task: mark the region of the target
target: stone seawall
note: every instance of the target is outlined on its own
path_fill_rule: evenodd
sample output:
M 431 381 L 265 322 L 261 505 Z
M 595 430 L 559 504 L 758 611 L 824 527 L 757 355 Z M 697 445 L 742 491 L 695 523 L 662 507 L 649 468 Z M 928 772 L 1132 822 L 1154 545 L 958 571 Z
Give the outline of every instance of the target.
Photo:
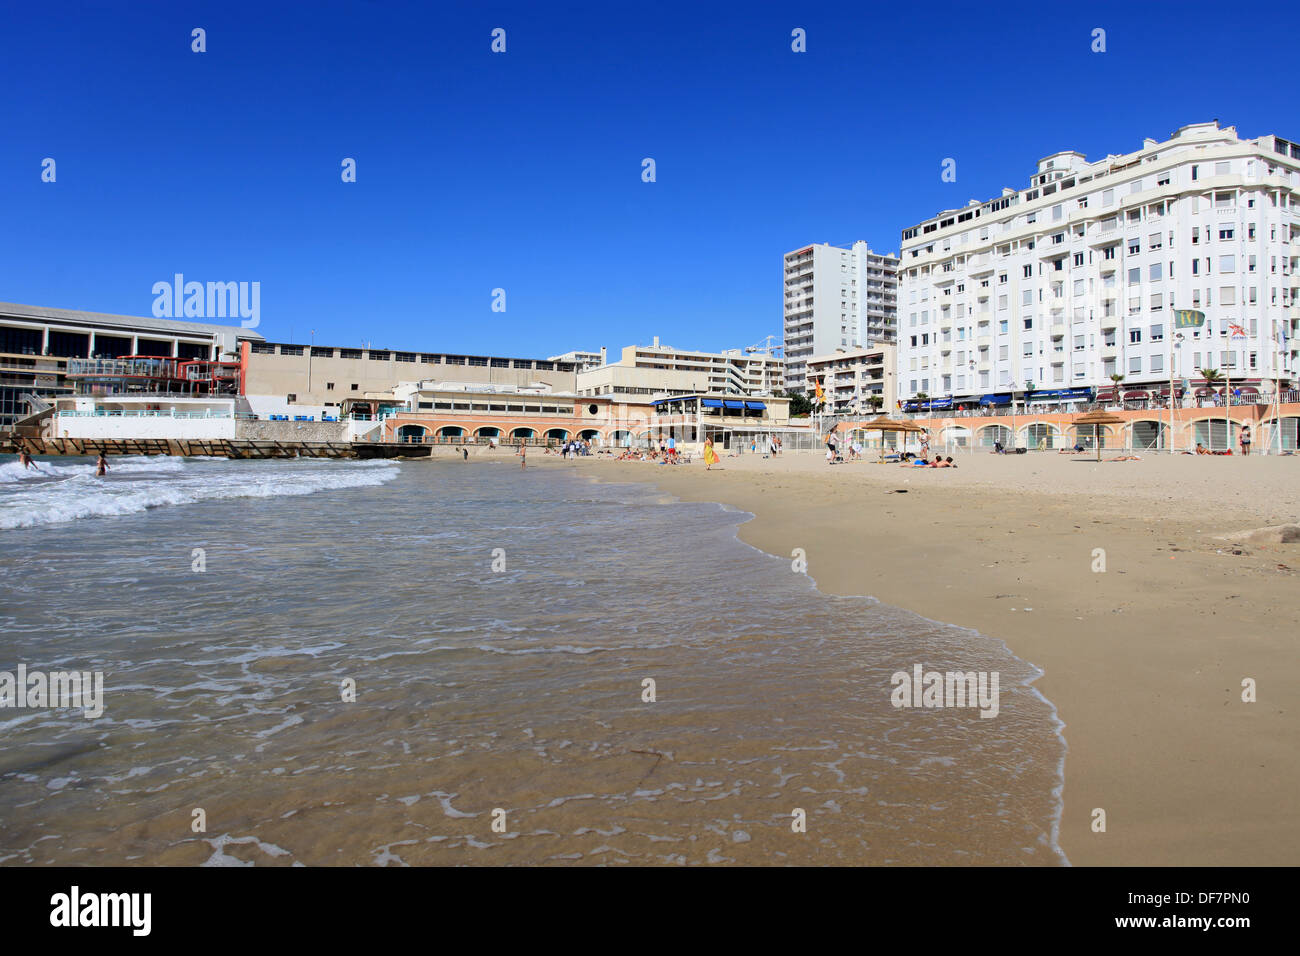
M 346 442 L 346 422 L 307 422 L 248 420 L 237 420 L 235 440 L 295 442 Z

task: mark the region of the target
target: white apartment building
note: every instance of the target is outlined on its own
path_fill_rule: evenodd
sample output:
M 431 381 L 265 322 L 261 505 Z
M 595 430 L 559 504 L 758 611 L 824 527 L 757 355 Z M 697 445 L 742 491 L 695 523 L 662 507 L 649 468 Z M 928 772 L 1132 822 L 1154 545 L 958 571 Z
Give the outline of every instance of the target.
M 825 244 L 805 246 L 784 255 L 784 347 L 787 388 L 792 392 L 807 392 L 809 387 L 805 379 L 805 366 L 809 356 L 827 354 L 840 347 L 850 348 L 895 341 L 899 259 L 891 254 L 874 254 L 865 241 L 857 241 L 850 248 Z
M 1005 404 L 1032 382 L 1039 399 L 1078 388 L 1113 388 L 1110 375 L 1124 375 L 1122 388 L 1165 384 L 1199 380 L 1201 368 L 1217 368 L 1238 384 L 1253 384 L 1265 391 L 1292 381 L 1298 368 L 1297 329 L 1300 325 L 1300 146 L 1271 135 L 1247 140 L 1215 121 L 1184 126 L 1162 143 L 1148 138 L 1140 150 L 1090 163 L 1081 152 L 1059 152 L 1041 160 L 1028 188 L 944 212 L 903 232 L 901 246 L 898 371 L 900 399 L 924 393 L 932 399 Z M 1206 326 L 1170 335 L 1173 308 L 1204 311 Z
M 606 350 L 603 346 L 598 352 L 577 350 L 550 357 L 548 361 L 572 364 L 576 371 L 583 371 L 605 364 L 606 358 Z
M 767 354 L 750 354 L 740 348 L 714 353 L 682 350 L 662 345 L 657 335 L 650 346 L 635 345 L 622 348 L 620 360 L 578 372 L 577 393 L 584 396 L 646 396 L 665 397 L 675 395 L 723 393 L 756 396 L 771 395 L 785 387 L 784 360 Z
M 808 357 L 806 365 L 809 394 L 816 394 L 812 384 L 815 380 L 821 384 L 826 404 L 826 411 L 836 414 L 870 414 L 877 410 L 887 413 L 894 411 L 896 398 L 895 344 L 854 348 L 841 348 L 828 355 Z M 879 405 L 873 405 L 870 398 L 873 394 L 880 397 Z

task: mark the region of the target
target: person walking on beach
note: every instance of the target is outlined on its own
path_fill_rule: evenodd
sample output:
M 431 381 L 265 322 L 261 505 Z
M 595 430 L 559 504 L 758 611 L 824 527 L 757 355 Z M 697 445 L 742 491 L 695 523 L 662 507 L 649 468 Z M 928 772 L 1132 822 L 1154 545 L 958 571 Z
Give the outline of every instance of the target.
M 463 456 L 463 460 L 466 461 L 468 460 L 468 450 L 463 445 L 461 449 Z
M 704 447 L 703 455 L 706 466 L 706 471 L 710 470 L 712 465 L 718 462 L 719 458 L 714 448 L 712 437 L 706 439 Z
M 109 468 L 105 455 L 101 452 L 98 456 L 96 463 L 96 477 L 104 477 Z
M 928 430 L 923 430 L 920 435 L 921 457 L 928 459 L 930 450 L 930 436 Z
M 521 459 L 521 469 L 526 467 L 526 449 L 524 444 L 521 440 L 518 453 Z
M 1242 427 L 1240 438 L 1241 450 L 1242 456 L 1248 456 L 1250 452 L 1250 447 L 1252 441 L 1250 427 L 1248 423 Z

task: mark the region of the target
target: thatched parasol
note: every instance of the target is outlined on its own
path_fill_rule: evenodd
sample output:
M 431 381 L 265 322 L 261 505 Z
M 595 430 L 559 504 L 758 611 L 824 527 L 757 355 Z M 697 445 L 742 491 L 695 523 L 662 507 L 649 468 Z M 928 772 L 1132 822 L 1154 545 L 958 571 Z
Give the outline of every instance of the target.
M 918 433 L 926 430 L 924 428 L 908 421 L 890 419 L 882 415 L 856 426 L 866 431 L 874 430 L 884 432 Z M 883 459 L 883 441 L 880 452 Z
M 1097 446 L 1097 460 L 1101 461 L 1101 446 L 1099 438 L 1099 429 L 1101 425 L 1124 424 L 1126 420 L 1111 413 L 1099 410 L 1084 414 L 1074 420 L 1074 425 L 1094 425 L 1094 440 Z

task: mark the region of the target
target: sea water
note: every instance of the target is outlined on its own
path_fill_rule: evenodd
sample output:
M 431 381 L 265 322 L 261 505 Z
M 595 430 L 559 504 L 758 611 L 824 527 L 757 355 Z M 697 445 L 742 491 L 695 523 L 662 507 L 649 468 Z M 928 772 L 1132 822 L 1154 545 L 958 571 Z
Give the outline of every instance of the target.
M 735 529 L 750 516 L 715 505 L 676 502 L 643 485 L 593 483 L 558 466 L 520 470 L 505 451 L 498 460 L 393 462 L 114 459 L 104 480 L 86 459 L 44 459 L 40 474 L 0 465 L 0 670 L 102 672 L 104 714 L 92 721 L 80 709 L 0 709 L 0 863 L 237 865 L 342 864 L 1062 864 L 1056 841 L 1064 744 L 1053 707 L 1031 687 L 1039 672 L 993 639 L 861 598 L 827 597 L 790 563 L 740 543 Z M 973 708 L 894 707 L 892 675 L 921 663 L 927 670 L 999 673 L 1000 705 L 992 720 Z

